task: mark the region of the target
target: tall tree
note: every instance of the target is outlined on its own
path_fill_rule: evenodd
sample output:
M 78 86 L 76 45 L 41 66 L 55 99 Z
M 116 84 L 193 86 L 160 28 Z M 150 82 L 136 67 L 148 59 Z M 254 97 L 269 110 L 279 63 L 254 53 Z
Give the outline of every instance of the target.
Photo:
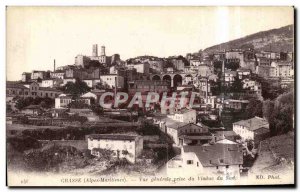
M 254 98 L 249 100 L 249 103 L 246 108 L 246 114 L 247 118 L 252 118 L 256 116 L 261 117 L 263 116 L 263 112 L 262 107 L 263 109 L 263 105 L 262 101 L 261 101 L 257 99 Z
M 72 98 L 77 98 L 81 95 L 89 91 L 90 91 L 91 88 L 84 82 L 77 78 L 75 82 L 76 83 L 70 82 L 68 82 L 62 89 L 64 93 L 70 94 L 74 97 Z

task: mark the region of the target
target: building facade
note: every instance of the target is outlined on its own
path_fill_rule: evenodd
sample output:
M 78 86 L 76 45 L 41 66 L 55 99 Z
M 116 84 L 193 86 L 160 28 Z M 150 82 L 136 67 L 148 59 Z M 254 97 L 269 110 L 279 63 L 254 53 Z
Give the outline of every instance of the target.
M 126 158 L 129 162 L 134 163 L 135 163 L 138 156 L 142 153 L 143 147 L 143 138 L 140 136 L 134 135 L 112 134 L 93 134 L 87 136 L 88 148 L 90 151 L 91 149 L 91 154 L 97 156 L 101 156 L 101 150 L 97 150 L 97 149 L 101 149 L 110 150 L 112 153 L 112 157 L 117 158 Z

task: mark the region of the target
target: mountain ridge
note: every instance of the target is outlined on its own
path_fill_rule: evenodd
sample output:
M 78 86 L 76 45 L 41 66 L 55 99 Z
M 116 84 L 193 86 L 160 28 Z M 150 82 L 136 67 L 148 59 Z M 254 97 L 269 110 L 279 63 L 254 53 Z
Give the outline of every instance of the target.
M 293 25 L 289 25 L 278 28 L 262 31 L 252 34 L 246 36 L 241 38 L 236 39 L 226 42 L 215 45 L 204 49 L 204 52 L 211 53 L 223 50 L 239 48 L 254 48 L 255 50 L 262 51 L 269 51 L 282 52 L 280 51 L 289 52 L 294 52 L 294 25 L 292 24 Z

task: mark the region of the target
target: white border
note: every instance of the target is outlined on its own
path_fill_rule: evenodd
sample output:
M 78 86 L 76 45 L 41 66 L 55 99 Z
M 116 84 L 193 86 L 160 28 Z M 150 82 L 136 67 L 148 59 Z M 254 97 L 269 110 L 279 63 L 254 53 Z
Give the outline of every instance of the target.
M 0 73 L 1 85 L 2 89 L 0 89 L 0 99 L 3 103 L 3 106 L 5 106 L 5 85 L 6 77 L 5 70 L 6 72 L 5 51 L 6 44 L 5 35 L 5 10 L 6 6 L 16 5 L 23 6 L 32 6 L 37 5 L 42 6 L 46 6 L 50 5 L 55 6 L 71 6 L 75 5 L 80 6 L 99 6 L 103 5 L 116 6 L 116 5 L 123 6 L 136 5 L 151 6 L 191 6 L 189 5 L 198 6 L 222 6 L 220 5 L 237 6 L 278 6 L 283 5 L 290 6 L 294 5 L 298 10 L 300 6 L 300 1 L 294 0 L 251 0 L 228 0 L 224 1 L 218 0 L 186 0 L 182 1 L 178 0 L 169 1 L 153 0 L 134 0 L 130 1 L 118 0 L 44 0 L 40 1 L 32 0 L 1 0 L 0 3 L 0 45 L 1 49 L 0 54 L 1 68 Z M 0 107 L 1 114 L 0 118 L 1 126 L 1 150 L 0 157 L 1 161 L 0 176 L 0 190 L 3 191 L 13 190 L 6 187 L 6 169 L 5 162 L 6 156 L 5 149 L 6 151 L 5 145 L 6 141 L 5 134 L 6 134 L 5 127 L 5 107 Z M 197 189 L 188 189 L 193 191 L 204 190 L 219 190 L 217 191 L 226 190 L 250 190 L 252 189 L 233 188 L 235 189 L 229 188 L 207 189 L 195 188 Z M 107 191 L 108 190 L 124 190 L 128 191 L 132 189 L 94 189 L 95 190 Z M 169 189 L 150 189 L 151 190 L 156 190 L 173 191 L 174 187 Z M 257 191 L 274 190 L 272 189 L 266 189 L 253 189 Z M 88 189 L 81 189 L 67 189 L 68 190 L 74 190 L 87 191 Z M 295 21 L 296 26 L 300 26 L 298 20 Z M 55 191 L 61 191 L 66 189 L 55 189 Z M 132 190 L 150 190 L 148 189 L 134 189 Z M 296 55 L 299 55 L 299 49 L 297 49 Z M 297 81 L 297 91 L 300 87 Z M 23 189 L 26 191 L 30 191 L 33 189 Z M 298 121 L 300 117 L 298 112 L 297 117 Z M 299 67 L 297 67 L 297 72 L 299 75 Z M 44 189 L 47 191 L 54 190 L 52 189 Z M 274 23 L 276 20 L 281 18 L 274 18 Z M 297 38 L 299 34 L 299 30 L 297 30 Z M 298 146 L 298 150 L 296 154 L 300 154 Z M 297 163 L 297 167 L 299 167 L 299 160 Z M 186 190 L 181 188 L 178 190 Z M 288 189 L 280 189 L 283 190 L 290 190 Z M 297 106 L 299 108 L 299 101 Z M 299 186 L 298 179 L 297 182 Z M 299 175 L 296 177 L 299 178 Z

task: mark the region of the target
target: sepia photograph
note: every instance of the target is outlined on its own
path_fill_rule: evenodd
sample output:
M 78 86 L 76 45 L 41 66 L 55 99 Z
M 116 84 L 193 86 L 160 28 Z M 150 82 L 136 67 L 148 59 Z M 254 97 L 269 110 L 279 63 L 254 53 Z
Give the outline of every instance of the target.
M 6 170 L 8 187 L 86 187 L 123 187 L 234 186 L 272 186 L 295 185 L 295 72 L 295 10 L 292 6 L 16 6 L 6 6 L 6 128 Z

